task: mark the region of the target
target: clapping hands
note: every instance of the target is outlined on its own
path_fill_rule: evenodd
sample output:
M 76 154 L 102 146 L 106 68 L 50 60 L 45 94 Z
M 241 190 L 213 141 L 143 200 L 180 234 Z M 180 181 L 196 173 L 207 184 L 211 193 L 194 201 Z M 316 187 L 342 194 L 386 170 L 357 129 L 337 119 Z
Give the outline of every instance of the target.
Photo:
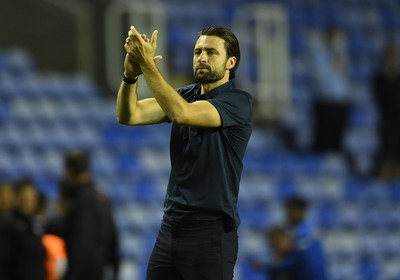
M 156 29 L 152 34 L 151 39 L 148 38 L 146 34 L 141 34 L 135 29 L 132 25 L 128 33 L 128 36 L 125 41 L 124 47 L 127 53 L 125 58 L 124 65 L 124 75 L 130 78 L 134 78 L 142 74 L 141 68 L 144 64 L 149 63 L 156 63 L 162 59 L 161 55 L 154 56 L 157 48 L 157 38 L 158 32 Z

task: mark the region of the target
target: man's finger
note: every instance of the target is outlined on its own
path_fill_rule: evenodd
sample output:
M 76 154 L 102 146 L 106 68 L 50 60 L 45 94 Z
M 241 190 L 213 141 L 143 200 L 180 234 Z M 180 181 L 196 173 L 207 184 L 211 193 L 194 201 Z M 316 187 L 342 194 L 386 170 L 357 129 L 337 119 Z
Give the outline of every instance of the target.
M 133 34 L 135 33 L 141 35 L 139 33 L 133 25 L 132 27 L 131 25 L 130 30 Z
M 158 47 L 157 46 L 157 40 L 158 30 L 154 30 L 156 31 L 153 31 L 151 39 L 151 44 L 153 47 L 154 48 Z
M 155 63 L 156 61 L 156 63 L 162 60 L 162 56 L 160 55 L 155 56 L 153 59 Z
M 146 34 L 142 34 L 141 36 L 143 40 L 144 39 L 145 41 L 149 41 L 149 40 Z
M 141 34 L 138 32 L 134 26 L 131 26 L 129 33 L 130 33 L 129 37 L 133 39 L 134 38 L 142 38 Z

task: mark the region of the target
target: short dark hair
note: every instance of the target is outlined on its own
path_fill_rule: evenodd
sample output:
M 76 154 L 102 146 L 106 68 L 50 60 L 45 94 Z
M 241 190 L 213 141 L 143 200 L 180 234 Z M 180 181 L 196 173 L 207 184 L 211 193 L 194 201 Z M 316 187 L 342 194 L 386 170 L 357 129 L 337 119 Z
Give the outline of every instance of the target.
M 24 178 L 17 179 L 17 180 L 13 182 L 13 187 L 12 185 L 15 194 L 17 194 L 21 193 L 24 189 L 31 188 L 35 189 L 36 191 L 36 187 L 35 187 L 32 179 L 28 177 L 22 177 Z
M 78 175 L 83 173 L 89 171 L 90 167 L 90 159 L 89 155 L 86 151 L 82 150 L 74 150 L 66 153 L 64 157 L 64 165 L 65 169 L 73 174 Z
M 287 230 L 283 226 L 277 225 L 275 225 L 271 227 L 266 231 L 266 237 L 270 239 L 278 236 L 279 237 L 284 236 L 288 236 L 289 234 Z
M 198 33 L 199 36 L 205 35 L 210 36 L 216 36 L 224 40 L 225 42 L 225 47 L 228 57 L 232 57 L 232 56 L 236 57 L 236 61 L 235 65 L 230 71 L 229 79 L 231 79 L 235 78 L 235 73 L 239 65 L 240 61 L 240 49 L 238 40 L 236 36 L 228 28 L 221 26 L 210 26 L 205 28 Z
M 284 205 L 285 203 L 285 207 L 293 207 L 304 211 L 307 210 L 308 206 L 308 204 L 307 200 L 301 197 L 297 196 L 293 196 L 285 200 Z

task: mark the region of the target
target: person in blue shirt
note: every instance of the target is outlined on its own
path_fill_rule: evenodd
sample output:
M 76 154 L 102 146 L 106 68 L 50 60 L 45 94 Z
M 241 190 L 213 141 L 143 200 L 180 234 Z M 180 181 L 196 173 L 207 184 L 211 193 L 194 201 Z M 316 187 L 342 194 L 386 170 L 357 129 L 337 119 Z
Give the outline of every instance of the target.
M 303 240 L 308 239 L 314 235 L 315 230 L 313 225 L 306 218 L 308 206 L 308 202 L 301 197 L 297 196 L 293 196 L 288 198 L 284 202 L 284 209 L 286 224 L 291 233 L 295 243 L 301 243 Z
M 306 216 L 308 205 L 307 201 L 300 197 L 291 197 L 284 201 L 284 205 L 286 220 L 286 226 L 279 228 L 273 228 L 268 231 L 267 238 L 273 253 L 278 256 L 273 263 L 269 265 L 268 270 L 273 275 L 286 275 L 282 279 L 299 280 L 328 280 L 326 258 L 323 245 L 317 236 L 314 227 L 307 221 Z M 280 280 L 281 278 L 275 278 Z
M 288 230 L 283 227 L 276 226 L 269 229 L 266 237 L 272 253 L 272 257 L 266 268 L 268 277 L 267 280 L 323 280 L 327 279 L 326 277 L 324 260 L 323 259 L 321 243 L 316 240 L 309 243 L 307 248 L 301 248 L 297 247 L 295 241 Z
M 185 86 L 176 90 L 169 85 L 157 68 L 156 62 L 162 58 L 155 55 L 157 44 L 157 31 L 153 32 L 151 40 L 131 26 L 125 45 L 126 52 L 124 77 L 119 89 L 117 100 L 117 115 L 119 123 L 127 125 L 145 125 L 172 122 L 170 145 L 170 154 L 171 170 L 164 203 L 164 214 L 160 230 L 147 267 L 146 280 L 227 280 L 232 279 L 238 251 L 238 242 L 237 229 L 240 223 L 237 204 L 244 155 L 252 130 L 252 99 L 250 94 L 235 87 L 233 81 L 240 59 L 239 43 L 235 35 L 225 27 L 211 26 L 201 30 L 193 49 L 193 74 L 197 83 Z M 137 97 L 137 77 L 142 74 L 154 97 L 140 100 Z

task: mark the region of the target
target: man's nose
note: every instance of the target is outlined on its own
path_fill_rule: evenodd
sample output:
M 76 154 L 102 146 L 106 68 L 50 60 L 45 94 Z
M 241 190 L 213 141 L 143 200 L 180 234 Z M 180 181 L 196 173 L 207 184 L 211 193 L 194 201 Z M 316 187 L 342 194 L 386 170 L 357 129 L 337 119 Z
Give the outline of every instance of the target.
M 204 50 L 199 56 L 199 61 L 204 62 L 206 62 L 208 57 L 207 58 L 207 54 Z

